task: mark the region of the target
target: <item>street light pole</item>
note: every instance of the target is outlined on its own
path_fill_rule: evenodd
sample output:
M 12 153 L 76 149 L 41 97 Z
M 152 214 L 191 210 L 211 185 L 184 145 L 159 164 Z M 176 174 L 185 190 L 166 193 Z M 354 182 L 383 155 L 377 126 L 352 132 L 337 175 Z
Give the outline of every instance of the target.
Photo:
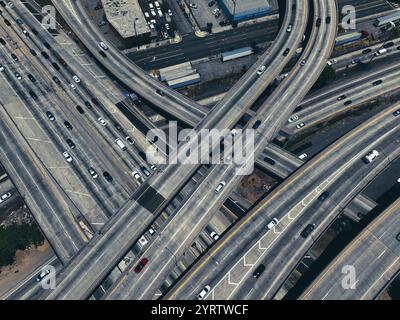
M 234 5 L 233 15 L 232 19 L 232 23 L 234 23 L 235 16 L 236 12 L 236 0 L 232 0 L 232 1 Z

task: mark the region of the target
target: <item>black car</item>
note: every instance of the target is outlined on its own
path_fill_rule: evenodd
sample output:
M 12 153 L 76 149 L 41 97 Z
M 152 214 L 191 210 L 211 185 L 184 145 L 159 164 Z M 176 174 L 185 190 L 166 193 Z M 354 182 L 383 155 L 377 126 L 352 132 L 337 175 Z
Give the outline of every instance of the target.
M 89 101 L 85 101 L 84 103 L 85 105 L 89 110 L 92 109 L 92 106 Z
M 162 90 L 158 89 L 157 88 L 156 93 L 159 94 L 161 96 L 165 96 L 165 94 Z
M 12 52 L 11 56 L 14 61 L 17 62 L 19 61 L 18 57 L 13 53 Z
M 99 104 L 99 100 L 98 102 L 97 98 L 93 97 L 91 99 L 92 103 L 98 106 Z
M 77 105 L 76 107 L 77 111 L 81 114 L 84 114 L 85 112 L 81 106 Z
M 71 139 L 66 139 L 66 141 L 68 145 L 71 149 L 74 149 L 76 146 Z
M 400 109 L 396 110 L 393 114 L 395 116 L 399 116 L 400 114 Z
M 306 238 L 310 235 L 315 228 L 315 224 L 308 224 L 304 230 L 300 233 L 301 237 Z
M 58 60 L 63 66 L 67 66 L 67 64 L 64 59 L 63 60 L 60 56 L 58 59 Z
M 51 46 L 46 42 L 43 43 L 43 44 L 46 48 L 50 50 L 51 48 Z
M 328 16 L 326 18 L 326 24 L 329 24 L 331 22 L 331 18 L 332 17 Z
M 344 102 L 344 105 L 347 106 L 351 104 L 352 104 L 352 100 L 346 100 L 348 101 Z
M 23 25 L 24 23 L 22 19 L 18 18 L 17 17 L 16 21 L 18 25 Z
M 259 120 L 257 120 L 252 127 L 254 129 L 260 128 L 259 127 L 261 123 L 261 121 Z
M 67 129 L 72 130 L 73 127 L 72 126 L 68 121 L 64 121 L 64 125 L 65 125 Z
M 61 85 L 61 82 L 57 76 L 53 76 L 52 78 L 55 83 L 59 85 L 60 83 Z
M 30 53 L 34 56 L 37 56 L 37 54 L 35 50 L 34 49 L 30 49 Z
M 105 179 L 109 182 L 112 182 L 113 180 L 112 176 L 106 171 L 102 173 L 104 174 L 103 175 Z
M 2 45 L 6 45 L 6 43 L 4 39 L 2 38 L 0 38 L 0 42 Z
M 255 278 L 259 278 L 262 273 L 264 272 L 265 268 L 266 268 L 264 264 L 260 264 L 254 271 L 253 273 L 253 277 Z
M 323 201 L 327 199 L 329 197 L 329 193 L 330 192 L 326 191 L 322 193 L 318 198 L 319 201 Z
M 318 18 L 316 21 L 316 27 L 320 27 L 321 23 L 321 18 Z
M 397 50 L 400 50 L 400 46 L 399 47 L 398 45 Z
M 3 7 L 6 7 L 6 3 L 5 5 L 4 1 L 0 1 L 0 5 Z
M 400 232 L 399 234 L 397 234 L 396 238 L 399 242 L 400 240 Z
M 383 45 L 383 48 L 389 48 L 393 46 L 394 46 L 394 42 L 390 41 L 392 42 L 388 42 Z
M 50 58 L 48 54 L 44 51 L 41 52 L 42 56 L 46 59 L 49 59 Z
M 29 92 L 29 93 L 32 98 L 32 99 L 37 100 L 38 97 L 37 96 L 35 93 L 35 91 L 34 93 L 31 89 Z
M 32 33 L 36 35 L 38 34 L 38 31 L 36 30 L 37 29 L 31 28 Z
M 211 7 L 216 3 L 214 1 L 210 1 L 208 4 L 209 7 Z
M 363 54 L 367 54 L 373 51 L 371 50 L 373 49 L 368 48 L 362 51 Z
M 119 131 L 123 130 L 122 129 L 122 127 L 117 123 L 115 123 L 113 124 L 115 128 Z
M 302 110 L 304 108 L 301 106 L 299 106 L 295 108 L 293 112 L 294 113 L 296 113 Z
M 4 23 L 8 26 L 11 26 L 11 23 L 8 21 L 10 20 L 4 19 Z
M 288 47 L 287 49 L 285 49 L 284 53 L 283 51 L 283 56 L 287 56 L 290 50 Z
M 52 65 L 58 72 L 60 69 L 60 68 L 57 63 L 53 62 L 52 61 Z
M 376 80 L 378 81 L 374 81 L 373 84 L 372 82 L 373 86 L 377 86 L 381 84 L 383 81 L 381 80 Z
M 275 165 L 276 162 L 272 159 L 268 157 L 266 157 L 265 156 L 264 161 L 270 164 L 271 165 Z
M 36 81 L 35 77 L 33 75 L 29 74 L 28 73 L 28 77 L 31 81 L 31 82 L 35 83 Z
M 103 51 L 99 51 L 99 53 L 102 57 L 107 58 L 107 56 L 105 52 Z
M 342 95 L 338 97 L 337 100 L 340 101 L 346 98 L 346 95 Z

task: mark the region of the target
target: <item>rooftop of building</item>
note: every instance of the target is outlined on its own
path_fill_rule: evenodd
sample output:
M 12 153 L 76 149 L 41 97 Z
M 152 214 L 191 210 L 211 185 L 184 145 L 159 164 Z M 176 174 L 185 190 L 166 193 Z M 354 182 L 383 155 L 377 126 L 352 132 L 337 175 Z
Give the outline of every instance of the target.
M 223 0 L 225 5 L 232 14 L 235 10 L 235 13 L 246 12 L 271 6 L 270 1 L 271 0 Z M 236 9 L 235 6 L 235 2 L 236 4 Z

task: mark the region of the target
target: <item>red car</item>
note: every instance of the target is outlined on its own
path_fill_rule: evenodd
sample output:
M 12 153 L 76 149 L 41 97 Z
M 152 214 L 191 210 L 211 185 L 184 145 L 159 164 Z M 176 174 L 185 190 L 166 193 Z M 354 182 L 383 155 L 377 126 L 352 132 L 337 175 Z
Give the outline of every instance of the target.
M 142 258 L 144 259 L 141 259 L 134 269 L 135 273 L 140 273 L 145 266 L 148 262 L 148 259 L 146 258 Z

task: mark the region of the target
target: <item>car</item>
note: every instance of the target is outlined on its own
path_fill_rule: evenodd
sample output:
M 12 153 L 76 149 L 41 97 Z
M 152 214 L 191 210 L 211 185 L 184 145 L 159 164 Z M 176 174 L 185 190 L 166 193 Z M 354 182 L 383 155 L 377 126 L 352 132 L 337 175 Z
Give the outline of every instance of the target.
M 93 178 L 96 179 L 98 176 L 97 172 L 91 167 L 90 168 L 89 166 L 88 171 Z
M 327 25 L 328 24 L 331 22 L 331 17 L 329 16 L 327 16 L 325 20 Z
M 279 223 L 279 220 L 276 218 L 274 218 L 264 227 L 268 230 L 270 230 Z
M 22 79 L 22 76 L 17 72 L 14 73 L 14 74 L 17 79 L 20 80 Z
M 49 274 L 50 274 L 51 271 L 48 269 L 41 271 L 36 278 L 36 281 L 39 282 Z
M 287 32 L 291 32 L 292 30 L 292 24 L 289 24 L 286 30 Z
M 0 65 L 0 72 L 2 72 L 6 69 L 5 68 L 1 63 Z
M 373 51 L 372 50 L 371 48 L 368 48 L 364 50 L 363 49 L 362 54 L 367 54 Z
M 399 46 L 395 49 L 400 50 L 400 46 Z
M 0 38 L 0 42 L 4 47 L 6 45 L 6 41 L 2 38 Z
M 165 96 L 165 94 L 162 90 L 158 89 L 157 88 L 156 93 L 159 94 L 161 96 Z
M 318 200 L 322 202 L 322 201 L 326 200 L 329 196 L 330 195 L 328 191 L 324 191 L 318 198 Z
M 77 111 L 81 114 L 84 114 L 85 112 L 83 108 L 79 105 L 76 106 Z
M 13 195 L 9 192 L 8 192 L 4 194 L 0 197 L 0 203 L 3 203 L 4 202 L 12 196 Z
M 147 168 L 143 166 L 140 168 L 143 173 L 144 173 L 146 177 L 150 176 L 151 174 L 147 169 Z
M 189 3 L 189 6 L 194 9 L 197 9 L 197 4 L 191 3 Z
M 387 52 L 387 49 L 383 48 L 384 49 L 381 49 L 376 52 L 375 51 L 375 56 L 380 56 Z
M 141 176 L 139 172 L 138 171 L 134 171 L 131 173 L 133 177 L 137 180 L 141 180 Z
M 150 234 L 150 235 L 154 235 L 155 233 L 155 231 L 151 226 L 148 230 Z
M 303 229 L 301 233 L 300 232 L 301 237 L 306 238 L 310 235 L 315 228 L 315 224 L 308 224 L 305 229 Z
M 215 232 L 214 231 L 210 233 L 210 237 L 215 241 L 217 241 L 219 239 L 219 235 Z
M 264 161 L 270 164 L 271 165 L 275 165 L 276 162 L 274 162 L 276 161 L 268 157 L 266 157 L 265 156 Z
M 253 273 L 253 277 L 257 279 L 258 278 L 259 278 L 262 273 L 263 273 L 266 268 L 264 264 L 260 264 L 254 271 Z
M 66 66 L 67 66 L 67 64 L 63 58 L 59 57 L 58 60 L 61 64 L 61 65 Z
M 261 120 L 257 120 L 253 125 L 252 128 L 254 129 L 258 129 L 261 124 Z
M 154 5 L 157 7 L 155 8 L 160 8 L 160 5 L 157 0 L 156 2 L 155 0 Z
M 76 83 L 80 83 L 81 80 L 80 79 L 77 75 L 75 75 L 72 77 L 75 82 Z
M 115 122 L 113 124 L 115 128 L 119 131 L 123 130 L 122 129 L 122 128 L 119 123 Z
M 59 85 L 60 83 L 61 85 L 61 82 L 57 76 L 53 76 L 52 78 L 55 83 Z
M 317 18 L 316 23 L 316 27 L 320 27 L 321 23 L 322 19 L 321 21 L 321 18 Z
M 265 64 L 264 66 L 263 64 L 257 71 L 257 75 L 259 75 L 259 76 L 263 74 L 265 72 L 266 68 Z
M 45 42 L 43 42 L 43 44 L 48 50 L 52 49 L 52 48 L 49 43 Z
M 41 53 L 44 58 L 46 59 L 50 59 L 49 55 L 44 51 L 41 52 Z
M 154 163 L 153 165 L 151 165 L 150 169 L 154 171 L 158 168 L 157 167 Z
M 215 193 L 219 193 L 224 187 L 226 184 L 226 182 L 225 181 L 221 181 L 217 187 L 216 186 Z
M 52 66 L 58 71 L 60 70 L 60 68 L 58 64 L 54 62 L 52 62 Z
M 217 15 L 220 11 L 219 8 L 217 8 L 212 11 L 213 15 Z
M 148 263 L 148 259 L 146 258 L 142 258 L 139 262 L 134 269 L 135 274 L 136 273 L 140 273 L 146 265 Z
M 100 2 L 98 5 L 94 7 L 94 10 L 99 10 L 103 8 L 102 4 Z
M 99 51 L 99 53 L 102 57 L 107 58 L 107 56 L 104 51 Z
M 91 99 L 92 103 L 98 106 L 99 106 L 99 100 L 98 102 L 97 98 L 93 97 Z
M 396 236 L 396 240 L 400 241 L 400 234 L 399 232 Z
M 28 34 L 27 30 L 23 29 L 22 31 L 24 35 L 29 36 L 29 32 Z
M 154 9 L 151 9 L 150 11 L 151 15 L 155 17 L 156 15 L 156 13 Z
M 215 1 L 210 1 L 209 3 L 208 1 L 208 6 L 211 7 L 214 5 L 215 5 Z
M 112 182 L 113 180 L 112 176 L 106 171 L 103 172 L 103 176 L 108 182 Z
M 66 139 L 66 141 L 68 145 L 71 149 L 74 149 L 76 146 L 71 139 Z
M 158 8 L 157 12 L 160 18 L 163 17 L 163 14 L 161 10 L 159 9 Z
M 30 52 L 33 56 L 37 56 L 37 54 L 35 50 L 33 49 L 29 49 Z
M 4 19 L 4 23 L 8 26 L 11 26 L 11 23 L 8 21 L 10 20 Z
M 381 80 L 377 80 L 372 83 L 374 85 L 372 86 L 377 86 L 381 84 L 383 81 Z
M 384 44 L 383 43 L 383 48 L 389 48 L 394 46 L 394 42 L 393 41 L 389 41 L 391 42 L 388 42 Z
M 106 21 L 103 20 L 99 22 L 98 25 L 100 27 L 105 26 L 106 25 Z
M 373 161 L 379 156 L 379 152 L 376 150 L 372 150 L 372 151 L 368 153 L 363 157 L 363 161 L 367 164 L 371 163 Z
M 211 289 L 209 285 L 206 285 L 203 290 L 199 293 L 197 297 L 199 301 L 200 300 L 203 300 L 204 298 L 210 290 Z
M 0 1 L 0 4 L 3 8 L 6 7 L 6 3 L 5 5 L 4 1 Z
M 13 2 L 9 1 L 11 2 L 8 2 L 8 6 L 11 8 L 15 7 L 14 6 Z
M 297 130 L 298 129 L 300 129 L 304 127 L 306 125 L 304 124 L 306 123 L 302 122 L 296 125 Z
M 395 115 L 395 117 L 400 115 L 400 109 L 396 110 L 393 114 L 394 117 Z
M 49 120 L 51 121 L 55 121 L 55 117 L 50 111 L 46 111 L 46 114 Z
M 18 57 L 13 53 L 11 53 L 11 56 L 14 61 L 17 62 L 19 61 Z
M 101 49 L 106 50 L 104 51 L 108 50 L 108 46 L 103 42 L 99 42 L 99 47 L 100 45 Z
M 74 89 L 75 91 L 76 87 L 73 83 L 70 83 L 69 85 L 73 91 Z
M 129 144 L 133 145 L 134 143 L 133 139 L 129 136 L 126 136 L 125 138 L 126 142 L 127 140 Z
M 73 128 L 71 124 L 67 121 L 64 121 L 64 124 L 67 129 L 72 130 Z
M 166 30 L 170 30 L 170 27 L 168 23 L 166 23 L 165 26 Z
M 307 60 L 305 59 L 303 59 L 300 64 L 301 67 L 302 65 L 302 67 L 306 65 Z
M 23 25 L 24 23 L 22 19 L 18 18 L 17 17 L 16 22 L 18 25 Z
M 355 58 L 351 60 L 351 64 L 356 64 L 360 62 L 360 59 L 359 58 Z
M 327 64 L 330 66 L 338 62 L 337 61 L 336 59 L 332 59 L 330 60 L 329 60 Z
M 300 118 L 296 115 L 294 115 L 288 119 L 288 123 L 291 123 L 296 121 Z
M 171 10 L 172 9 L 168 9 L 167 14 L 170 16 L 174 15 L 173 14 Z
M 308 156 L 308 154 L 307 153 L 303 153 L 297 157 L 301 160 L 305 160 Z
M 107 122 L 101 117 L 100 116 L 97 120 L 101 123 L 101 125 L 105 127 L 106 125 L 107 127 Z
M 337 100 L 340 101 L 346 98 L 348 96 L 344 95 L 342 95 L 338 97 Z
M 283 51 L 283 56 L 287 56 L 290 50 L 289 48 L 286 48 L 284 52 Z
M 35 92 L 31 90 L 30 89 L 29 93 L 32 98 L 32 99 L 37 100 L 38 97 L 37 96 Z
M 70 155 L 66 150 L 65 152 L 64 150 L 63 155 L 67 162 L 69 162 L 69 163 L 73 161 L 72 157 Z
M 348 105 L 352 104 L 352 100 L 348 100 L 344 102 L 344 106 L 348 106 Z
M 89 110 L 92 109 L 92 106 L 89 101 L 85 101 L 84 103 L 85 105 Z
M 231 130 L 230 133 L 232 136 L 236 136 L 238 133 L 237 128 L 236 130 L 235 128 Z

